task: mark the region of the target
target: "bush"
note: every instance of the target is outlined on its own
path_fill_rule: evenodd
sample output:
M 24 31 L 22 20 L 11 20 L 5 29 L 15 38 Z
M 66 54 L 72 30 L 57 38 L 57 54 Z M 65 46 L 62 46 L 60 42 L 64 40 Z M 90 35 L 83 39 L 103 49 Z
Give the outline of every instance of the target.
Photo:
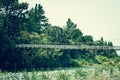
M 70 67 L 81 67 L 82 65 L 79 60 L 75 59 L 71 59 L 70 64 L 69 63 Z

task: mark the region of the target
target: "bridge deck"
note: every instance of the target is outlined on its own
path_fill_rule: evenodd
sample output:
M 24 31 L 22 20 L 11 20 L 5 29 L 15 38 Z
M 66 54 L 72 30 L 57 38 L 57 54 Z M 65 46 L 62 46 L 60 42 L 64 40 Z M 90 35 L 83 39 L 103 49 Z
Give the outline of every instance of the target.
M 95 46 L 81 45 L 54 45 L 40 44 L 16 44 L 16 48 L 53 48 L 66 49 L 99 49 L 97 50 L 103 49 L 103 50 L 107 49 L 111 50 L 112 49 L 116 50 L 120 50 L 120 46 Z

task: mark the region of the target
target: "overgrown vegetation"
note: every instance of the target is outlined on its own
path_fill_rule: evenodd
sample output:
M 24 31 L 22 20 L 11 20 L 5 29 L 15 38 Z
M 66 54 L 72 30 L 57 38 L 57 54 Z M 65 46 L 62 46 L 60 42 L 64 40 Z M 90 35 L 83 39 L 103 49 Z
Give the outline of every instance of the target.
M 112 67 L 108 66 L 110 67 L 106 66 L 96 65 L 95 66 L 90 68 L 91 67 L 82 68 L 78 67 L 80 68 L 63 69 L 61 70 L 45 71 L 35 71 L 29 72 L 23 71 L 25 72 L 10 73 L 12 72 L 7 73 L 3 72 L 4 73 L 0 73 L 0 79 L 3 80 L 120 80 L 120 72 L 117 68 L 110 66 Z
M 116 50 L 72 50 L 52 49 L 41 49 L 43 48 L 35 49 L 21 49 L 15 48 L 15 44 L 70 44 L 75 45 L 73 44 L 81 45 L 85 45 L 104 46 L 113 46 L 112 42 L 108 42 L 103 39 L 103 37 L 102 37 L 98 40 L 94 41 L 93 37 L 90 35 L 84 35 L 81 30 L 77 28 L 77 24 L 74 23 L 70 18 L 66 21 L 66 25 L 64 27 L 58 26 L 54 26 L 48 22 L 48 18 L 45 16 L 45 12 L 41 4 L 36 4 L 34 8 L 28 10 L 28 4 L 26 3 L 19 3 L 18 0 L 0 0 L 0 69 L 3 70 L 13 71 L 18 70 L 23 70 L 25 69 L 30 70 L 34 68 L 37 69 L 57 68 L 60 67 L 77 67 L 81 66 L 97 64 L 109 65 L 118 65 L 119 69 L 120 61 L 119 63 L 120 59 L 117 55 L 115 51 Z M 69 75 L 61 74 L 58 78 L 62 76 L 67 76 Z

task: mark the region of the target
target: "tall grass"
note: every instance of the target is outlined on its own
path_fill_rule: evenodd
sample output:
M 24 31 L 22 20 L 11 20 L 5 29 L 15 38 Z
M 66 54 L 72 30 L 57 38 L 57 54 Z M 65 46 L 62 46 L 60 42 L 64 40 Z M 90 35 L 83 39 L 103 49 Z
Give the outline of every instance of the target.
M 66 73 L 62 72 L 59 72 L 57 76 L 56 75 L 56 80 L 70 80 L 70 75 L 65 72 Z
M 81 68 L 69 69 L 65 70 L 67 69 L 60 70 L 46 71 L 38 71 L 26 72 L 28 71 L 14 73 L 8 72 L 0 72 L 0 80 L 120 80 L 120 70 L 115 68 L 111 66 L 107 66 L 95 65 L 97 66 L 93 66 L 95 67 L 91 69 L 87 68 Z

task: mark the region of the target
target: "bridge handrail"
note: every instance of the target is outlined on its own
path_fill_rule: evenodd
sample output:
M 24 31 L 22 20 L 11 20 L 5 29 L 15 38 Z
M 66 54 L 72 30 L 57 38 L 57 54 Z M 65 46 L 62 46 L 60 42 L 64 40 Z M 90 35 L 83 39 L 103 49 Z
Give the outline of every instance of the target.
M 54 48 L 67 49 L 99 49 L 97 50 L 101 49 L 105 50 L 103 49 L 107 49 L 112 50 L 110 49 L 120 50 L 120 46 L 96 46 L 90 45 L 92 46 L 88 45 L 59 45 L 45 44 L 16 44 L 16 48 Z

